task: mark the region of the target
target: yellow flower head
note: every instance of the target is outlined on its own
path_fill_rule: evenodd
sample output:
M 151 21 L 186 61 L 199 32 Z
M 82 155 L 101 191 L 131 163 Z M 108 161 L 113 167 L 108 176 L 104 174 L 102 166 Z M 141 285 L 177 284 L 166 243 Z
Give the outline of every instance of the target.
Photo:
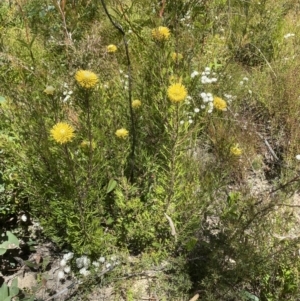
M 175 60 L 175 62 L 178 61 L 179 61 L 183 59 L 183 55 L 180 53 L 173 52 L 171 56 L 174 62 Z
M 136 109 L 140 107 L 142 104 L 140 100 L 136 99 L 137 100 L 133 100 L 131 106 L 132 104 L 132 108 Z
M 185 87 L 185 86 L 180 83 L 175 83 L 170 86 L 169 87 L 167 91 L 168 99 L 169 97 L 170 101 L 176 103 L 181 102 L 185 99 L 187 95 L 187 91 Z
M 98 78 L 96 74 L 90 71 L 86 70 L 80 70 L 76 72 L 75 77 L 76 80 L 79 85 L 83 88 L 84 88 L 88 89 L 93 88 L 97 85 L 98 81 Z
M 74 128 L 68 124 L 63 122 L 60 122 L 53 126 L 51 130 L 50 131 L 52 138 L 57 142 L 61 144 L 63 144 L 69 142 L 73 139 L 74 135 Z
M 116 45 L 112 44 L 111 44 L 107 46 L 106 49 L 108 53 L 113 53 L 117 51 L 117 49 Z
M 128 130 L 124 129 L 126 128 L 120 128 L 122 129 L 118 129 L 115 133 L 115 134 L 118 138 L 122 138 L 123 139 L 127 138 L 129 134 Z
M 242 150 L 239 146 L 240 145 L 236 144 L 230 148 L 230 153 L 235 156 L 239 156 L 241 155 L 243 151 Z
M 44 93 L 46 93 L 48 95 L 54 95 L 55 89 L 53 86 L 47 86 L 45 90 L 44 89 Z
M 163 41 L 168 40 L 170 35 L 170 31 L 169 28 L 163 26 L 159 26 L 159 27 L 152 30 L 152 35 L 153 39 L 157 40 L 158 41 Z
M 227 110 L 227 105 L 226 101 L 221 98 L 217 97 L 214 97 L 213 102 L 214 107 L 218 110 L 225 111 Z

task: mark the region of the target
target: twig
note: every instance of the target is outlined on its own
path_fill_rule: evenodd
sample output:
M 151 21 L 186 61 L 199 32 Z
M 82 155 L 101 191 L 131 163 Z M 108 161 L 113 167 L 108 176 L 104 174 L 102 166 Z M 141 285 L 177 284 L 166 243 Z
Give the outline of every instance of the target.
M 177 241 L 177 235 L 175 227 L 173 222 L 171 218 L 172 217 L 169 217 L 165 212 L 164 214 L 169 222 L 171 229 L 171 234 L 175 237 L 175 241 Z
M 199 294 L 197 293 L 194 297 L 189 300 L 190 301 L 195 301 L 199 299 Z
M 279 159 L 274 151 L 267 140 L 263 137 L 260 133 L 256 132 L 257 134 L 264 142 L 272 155 L 278 162 L 279 160 Z

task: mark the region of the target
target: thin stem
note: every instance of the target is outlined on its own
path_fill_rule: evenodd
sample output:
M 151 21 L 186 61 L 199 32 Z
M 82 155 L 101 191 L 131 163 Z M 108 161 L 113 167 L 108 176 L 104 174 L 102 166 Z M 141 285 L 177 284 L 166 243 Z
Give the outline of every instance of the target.
M 73 186 L 75 190 L 75 194 L 77 195 L 78 199 L 80 212 L 81 224 L 84 231 L 85 232 L 84 213 L 84 207 L 82 203 L 78 189 L 74 167 L 74 165 L 71 158 L 69 149 L 68 149 L 67 145 L 64 145 L 64 150 L 66 154 L 69 168 L 73 182 L 74 183 Z
M 101 0 L 101 3 L 105 12 L 105 13 L 114 27 L 121 33 L 123 37 L 123 41 L 125 48 L 127 63 L 128 86 L 128 100 L 130 112 L 131 129 L 132 137 L 132 141 L 130 159 L 131 168 L 130 175 L 130 179 L 132 183 L 134 180 L 135 158 L 136 136 L 136 131 L 134 119 L 134 114 L 133 109 L 131 105 L 132 101 L 132 83 L 131 64 L 129 52 L 128 41 L 127 41 L 125 33 L 121 25 L 116 22 L 112 19 L 112 17 L 108 11 L 106 6 L 104 0 Z
M 91 119 L 91 111 L 89 95 L 87 93 L 86 97 L 87 107 L 87 118 L 88 130 L 89 148 L 89 155 L 88 172 L 88 179 L 87 184 L 89 185 L 91 180 L 92 162 L 93 153 L 93 149 L 92 140 L 93 140 L 92 136 Z

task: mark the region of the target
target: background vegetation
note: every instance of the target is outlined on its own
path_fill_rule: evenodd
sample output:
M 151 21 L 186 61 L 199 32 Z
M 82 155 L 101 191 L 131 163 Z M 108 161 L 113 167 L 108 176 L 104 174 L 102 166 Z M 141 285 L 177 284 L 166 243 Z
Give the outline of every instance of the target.
M 299 294 L 299 210 L 299 132 L 300 91 L 299 66 L 299 2 L 274 0 L 249 1 L 237 0 L 95 1 L 16 0 L 0 3 L 0 192 L 0 220 L 4 242 L 8 229 L 24 240 L 24 246 L 30 241 L 28 227 L 38 221 L 42 227 L 44 237 L 56 243 L 60 250 L 71 250 L 77 257 L 85 255 L 91 260 L 113 254 L 138 256 L 142 270 L 146 265 L 167 263 L 158 291 L 162 299 L 187 300 L 198 291 L 202 300 L 299 300 Z M 50 132 L 57 123 L 67 123 L 74 131 L 74 136 L 60 144 Z M 90 70 L 99 81 L 87 89 L 75 75 L 80 70 Z M 177 103 L 170 95 L 170 88 L 180 84 L 188 92 Z M 154 33 L 160 26 L 168 30 L 159 35 Z

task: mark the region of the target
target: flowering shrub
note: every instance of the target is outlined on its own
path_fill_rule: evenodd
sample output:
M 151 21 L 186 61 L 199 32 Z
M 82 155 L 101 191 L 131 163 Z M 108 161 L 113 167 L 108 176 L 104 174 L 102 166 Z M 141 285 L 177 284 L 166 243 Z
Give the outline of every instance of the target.
M 0 148 L 0 193 L 0 213 L 10 221 L 10 214 L 17 214 L 17 223 L 23 226 L 34 216 L 42 226 L 44 234 L 60 246 L 72 251 L 61 258 L 58 278 L 63 279 L 73 271 L 85 277 L 116 265 L 118 261 L 104 258 L 112 250 L 122 250 L 131 254 L 153 257 L 156 264 L 166 262 L 171 265 L 166 282 L 171 287 L 169 274 L 181 270 L 173 289 L 177 293 L 167 295 L 166 299 L 175 299 L 187 291 L 190 278 L 203 294 L 203 300 L 225 300 L 256 299 L 289 300 L 296 291 L 298 267 L 296 258 L 297 246 L 287 233 L 296 227 L 297 215 L 289 208 L 285 192 L 294 193 L 298 188 L 297 164 L 300 152 L 298 127 L 300 84 L 297 75 L 299 64 L 290 53 L 297 53 L 297 26 L 292 26 L 283 33 L 282 17 L 288 8 L 284 1 L 234 1 L 228 8 L 224 1 L 180 1 L 175 5 L 170 1 L 134 1 L 130 4 L 100 1 L 103 8 L 97 10 L 98 1 L 67 3 L 63 11 L 59 5 L 43 5 L 35 1 L 24 1 L 24 7 L 11 8 L 14 17 L 3 13 L 0 19 L 0 78 Z M 268 193 L 252 189 L 258 176 L 266 181 Z M 295 29 L 295 35 L 287 34 L 291 28 Z M 285 236 L 284 243 L 280 243 L 280 236 Z

